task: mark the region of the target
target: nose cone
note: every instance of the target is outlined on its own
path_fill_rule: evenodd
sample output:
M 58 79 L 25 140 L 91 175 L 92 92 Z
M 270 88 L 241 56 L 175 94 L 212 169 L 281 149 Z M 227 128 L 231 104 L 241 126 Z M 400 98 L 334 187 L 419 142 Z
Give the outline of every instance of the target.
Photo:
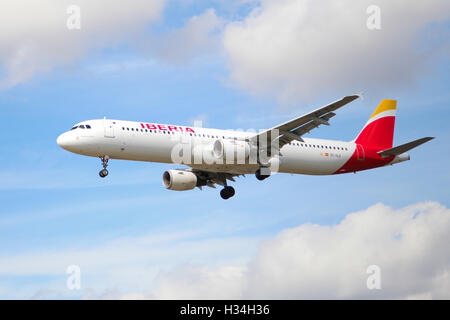
M 58 137 L 56 141 L 59 146 L 64 149 L 69 150 L 70 147 L 72 143 L 71 142 L 72 139 L 69 138 L 67 133 L 63 133 Z

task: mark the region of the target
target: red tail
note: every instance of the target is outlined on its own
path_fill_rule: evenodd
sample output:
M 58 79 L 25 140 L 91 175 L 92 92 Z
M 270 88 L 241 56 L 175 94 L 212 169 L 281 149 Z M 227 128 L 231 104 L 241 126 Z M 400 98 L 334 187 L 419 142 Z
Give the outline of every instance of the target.
M 358 144 L 375 149 L 381 150 L 390 149 L 393 145 L 393 140 L 395 123 L 396 105 L 396 100 L 384 99 L 379 105 L 355 140 L 355 143 Z

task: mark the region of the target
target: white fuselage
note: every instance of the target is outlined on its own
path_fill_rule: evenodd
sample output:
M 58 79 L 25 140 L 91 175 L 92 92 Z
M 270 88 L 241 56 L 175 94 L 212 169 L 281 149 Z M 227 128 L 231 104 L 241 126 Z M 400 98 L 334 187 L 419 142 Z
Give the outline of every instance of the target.
M 111 159 L 117 159 L 168 163 L 180 163 L 174 159 L 174 149 L 181 144 L 185 144 L 195 147 L 212 145 L 217 139 L 243 141 L 255 134 L 248 132 L 168 125 L 154 124 L 118 120 L 103 119 L 97 120 L 84 121 L 74 126 L 76 129 L 69 130 L 58 137 L 57 141 L 60 146 L 69 151 L 87 156 L 100 157 L 107 155 Z M 303 138 L 304 142 L 294 141 L 281 147 L 277 171 L 281 172 L 316 175 L 326 175 L 335 173 L 355 154 L 356 144 L 352 142 Z M 254 173 L 260 166 L 256 163 L 232 164 L 202 163 L 184 163 L 193 168 L 208 171 L 241 174 Z

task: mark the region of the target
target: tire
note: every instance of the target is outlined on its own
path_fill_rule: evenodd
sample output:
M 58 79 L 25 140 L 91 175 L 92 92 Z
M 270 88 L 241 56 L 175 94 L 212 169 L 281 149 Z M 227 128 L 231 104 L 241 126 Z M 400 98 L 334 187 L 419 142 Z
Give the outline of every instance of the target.
M 225 200 L 229 198 L 228 195 L 228 193 L 225 187 L 224 190 L 223 188 L 220 192 L 220 196 L 223 197 L 221 198 Z
M 224 187 L 220 192 L 221 197 L 226 200 L 234 196 L 235 192 L 234 188 L 230 186 L 226 186 L 228 187 Z
M 106 177 L 108 174 L 108 170 L 104 169 L 99 172 L 99 176 L 102 178 Z
M 235 194 L 235 189 L 233 187 L 229 186 L 230 187 L 227 187 L 229 191 L 228 190 L 229 194 L 229 198 L 234 196 Z

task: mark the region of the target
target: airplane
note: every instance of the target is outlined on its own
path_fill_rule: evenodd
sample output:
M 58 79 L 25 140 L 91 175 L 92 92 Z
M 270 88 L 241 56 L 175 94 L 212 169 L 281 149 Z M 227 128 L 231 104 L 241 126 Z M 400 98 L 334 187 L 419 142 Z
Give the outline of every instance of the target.
M 356 172 L 409 161 L 410 157 L 406 152 L 434 138 L 426 137 L 393 147 L 393 141 L 397 100 L 383 99 L 357 137 L 350 142 L 308 138 L 303 136 L 321 125 L 329 125 L 329 120 L 336 115 L 334 111 L 363 96 L 357 94 L 344 97 L 313 111 L 260 132 L 249 132 L 121 120 L 99 119 L 84 121 L 76 124 L 68 131 L 61 134 L 57 139 L 57 144 L 65 150 L 82 155 L 101 158 L 102 168 L 98 175 L 103 178 L 108 175 L 108 160 L 114 159 L 154 162 L 186 165 L 187 168 L 173 169 L 165 171 L 162 176 L 163 186 L 170 190 L 183 191 L 197 188 L 222 186 L 220 195 L 224 200 L 234 196 L 235 190 L 228 182 L 235 182 L 235 177 L 254 173 L 258 181 L 268 178 L 273 172 L 314 175 L 330 175 Z

